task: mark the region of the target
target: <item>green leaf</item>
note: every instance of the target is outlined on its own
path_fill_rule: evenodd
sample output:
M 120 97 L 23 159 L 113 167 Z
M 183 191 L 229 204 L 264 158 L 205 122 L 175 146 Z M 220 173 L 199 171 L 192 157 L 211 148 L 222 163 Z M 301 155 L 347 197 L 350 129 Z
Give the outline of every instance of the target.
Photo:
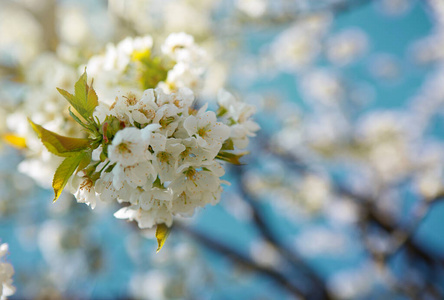
M 241 158 L 249 153 L 248 152 L 236 153 L 238 154 L 225 151 L 221 151 L 217 154 L 216 159 L 217 159 L 231 163 L 235 165 L 241 165 L 244 164 L 240 162 L 240 158 Z
M 52 185 L 54 190 L 55 196 L 53 202 L 54 202 L 58 199 L 71 176 L 72 176 L 81 162 L 87 154 L 85 153 L 79 153 L 75 156 L 71 156 L 66 158 L 59 166 L 55 172 Z
M 61 95 L 64 96 L 67 101 L 76 108 L 76 101 L 75 96 L 71 94 L 65 90 L 58 88 L 56 88 Z
M 98 105 L 98 98 L 97 94 L 93 88 L 93 82 L 92 80 L 91 85 L 88 90 L 87 97 L 87 108 L 88 112 L 92 115 L 95 109 Z
M 75 94 L 73 95 L 66 91 L 62 89 L 56 88 L 62 96 L 63 95 L 74 108 L 85 120 L 89 120 L 92 116 L 95 108 L 98 104 L 98 98 L 96 93 L 92 87 L 88 86 L 87 81 L 86 69 L 79 79 L 75 84 Z
M 88 91 L 87 77 L 86 70 L 81 76 L 77 82 L 75 84 L 75 96 L 82 105 L 82 108 L 86 110 L 87 99 Z
M 87 119 L 88 117 L 86 111 L 83 107 L 83 103 L 75 96 L 64 90 L 59 88 L 57 88 L 58 92 L 63 96 L 65 97 L 65 98 L 74 108 L 81 116 Z
M 232 139 L 230 138 L 226 140 L 223 144 L 221 150 L 234 150 L 234 144 Z
M 92 159 L 92 155 L 91 151 L 87 152 L 84 152 L 85 156 L 84 154 L 83 157 L 78 166 L 77 171 L 76 169 L 76 174 L 80 171 L 86 168 L 90 163 Z
M 221 106 L 220 106 L 216 112 L 217 117 L 221 117 L 225 115 L 228 111 L 225 107 Z
M 171 230 L 171 228 L 170 228 L 164 224 L 158 224 L 156 230 L 156 237 L 158 244 L 158 249 L 157 247 L 156 253 L 158 253 L 162 248 Z
M 1 136 L 3 141 L 4 141 L 8 144 L 18 149 L 23 149 L 27 147 L 26 140 L 26 138 L 13 134 L 4 134 Z
M 65 157 L 72 156 L 89 147 L 90 143 L 89 139 L 67 137 L 59 135 L 51 131 L 47 130 L 41 126 L 32 122 L 29 118 L 28 120 L 32 127 L 39 137 L 47 149 L 52 153 L 58 156 Z
M 138 71 L 138 79 L 140 84 L 143 89 L 155 88 L 159 82 L 167 80 L 168 68 L 165 66 L 163 61 L 158 57 L 151 58 L 151 53 L 148 49 L 147 51 L 141 51 L 134 53 L 132 59 L 140 63 Z
M 79 124 L 83 127 L 88 130 L 90 130 L 90 128 L 81 120 L 80 119 L 74 112 L 73 113 L 70 106 L 69 109 L 69 113 L 72 118 Z

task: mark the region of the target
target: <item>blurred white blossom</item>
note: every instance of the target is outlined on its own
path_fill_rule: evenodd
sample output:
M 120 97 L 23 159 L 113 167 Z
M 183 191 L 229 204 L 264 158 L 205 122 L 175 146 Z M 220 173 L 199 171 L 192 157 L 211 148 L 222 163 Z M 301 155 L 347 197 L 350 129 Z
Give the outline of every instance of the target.
M 2 300 L 6 300 L 7 298 L 15 293 L 15 288 L 12 284 L 13 280 L 12 281 L 12 277 L 14 274 L 14 270 L 11 264 L 6 261 L 5 260 L 5 256 L 8 252 L 8 244 L 0 244 L 0 299 Z
M 365 32 L 360 29 L 356 28 L 349 28 L 329 37 L 327 41 L 327 56 L 332 63 L 340 65 L 345 65 L 350 63 L 358 59 L 364 54 L 368 47 L 368 38 Z

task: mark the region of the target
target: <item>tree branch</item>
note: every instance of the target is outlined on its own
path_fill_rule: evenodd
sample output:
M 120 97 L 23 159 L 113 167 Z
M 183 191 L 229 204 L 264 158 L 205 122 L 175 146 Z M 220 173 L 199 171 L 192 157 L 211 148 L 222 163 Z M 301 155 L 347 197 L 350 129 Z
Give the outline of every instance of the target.
M 296 287 L 283 275 L 275 270 L 258 264 L 245 255 L 213 239 L 208 237 L 202 233 L 183 225 L 179 222 L 175 222 L 173 229 L 182 232 L 196 240 L 203 246 L 232 260 L 256 272 L 269 277 L 297 298 L 300 299 L 307 299 L 302 291 Z
M 233 167 L 233 173 L 240 185 L 239 187 L 241 195 L 250 207 L 253 213 L 253 221 L 259 232 L 263 237 L 267 241 L 279 252 L 279 254 L 289 262 L 295 270 L 303 272 L 314 285 L 310 290 L 310 295 L 311 299 L 316 299 L 316 298 L 329 300 L 331 297 L 327 291 L 325 282 L 320 276 L 293 251 L 289 249 L 279 240 L 269 225 L 268 225 L 256 198 L 247 191 L 243 183 L 244 169 L 240 166 Z

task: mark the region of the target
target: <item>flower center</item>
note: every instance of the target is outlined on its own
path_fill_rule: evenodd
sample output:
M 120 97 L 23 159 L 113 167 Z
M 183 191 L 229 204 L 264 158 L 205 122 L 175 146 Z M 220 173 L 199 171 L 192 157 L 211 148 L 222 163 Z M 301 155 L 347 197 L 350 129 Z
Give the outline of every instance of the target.
M 186 172 L 185 170 L 185 174 L 187 178 L 188 179 L 194 181 L 196 178 L 197 171 L 192 167 L 190 167 Z
M 126 101 L 127 106 L 132 106 L 136 104 L 138 102 L 135 94 L 131 93 L 128 93 L 128 95 L 123 97 L 127 100 Z
M 138 110 L 138 111 L 145 115 L 146 118 L 150 119 L 154 119 L 155 115 L 155 111 L 152 109 L 147 109 L 141 108 L 139 109 Z
M 160 120 L 159 123 L 162 127 L 163 128 L 167 127 L 170 124 L 175 121 L 175 118 L 172 116 L 168 117 L 165 117 Z
M 132 152 L 130 148 L 129 142 L 127 143 L 120 143 L 117 147 L 119 153 L 122 154 L 130 154 Z
M 167 163 L 169 160 L 170 156 L 171 155 L 166 152 L 161 152 L 157 154 L 158 158 L 161 163 Z
M 93 183 L 91 179 L 87 177 L 86 177 L 80 185 L 79 189 L 82 190 L 86 190 L 84 191 L 90 192 L 90 191 L 94 184 Z
M 183 160 L 190 156 L 192 149 L 189 147 L 188 147 L 181 153 L 180 154 L 180 158 Z
M 207 135 L 211 130 L 209 129 L 209 125 L 207 125 L 203 127 L 198 129 L 198 132 L 197 132 L 199 136 L 203 137 L 207 136 Z

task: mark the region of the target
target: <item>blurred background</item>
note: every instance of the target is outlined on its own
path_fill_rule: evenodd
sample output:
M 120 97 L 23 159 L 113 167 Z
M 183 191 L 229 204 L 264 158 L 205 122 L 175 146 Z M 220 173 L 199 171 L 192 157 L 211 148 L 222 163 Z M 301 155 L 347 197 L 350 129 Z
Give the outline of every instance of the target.
M 444 2 L 439 0 L 67 0 L 0 0 L 0 209 L 0 242 L 9 244 L 8 260 L 15 268 L 14 283 L 18 291 L 10 299 L 396 299 L 444 299 L 444 109 Z M 161 42 L 171 32 L 188 32 L 207 53 L 204 80 L 199 99 L 213 103 L 218 90 L 224 87 L 246 102 L 257 106 L 256 120 L 262 128 L 251 142 L 243 166 L 228 167 L 224 178 L 232 184 L 225 187 L 220 204 L 199 210 L 192 219 L 184 219 L 177 223 L 161 252 L 157 254 L 154 233 L 113 217 L 116 207 L 100 204 L 93 210 L 66 193 L 53 205 L 50 186 L 56 158 L 43 154 L 34 142 L 25 117 L 72 134 L 76 129 L 63 127 L 68 108 L 55 87 L 70 89 L 90 57 L 104 52 L 108 43 L 117 43 L 125 37 L 150 35 Z

